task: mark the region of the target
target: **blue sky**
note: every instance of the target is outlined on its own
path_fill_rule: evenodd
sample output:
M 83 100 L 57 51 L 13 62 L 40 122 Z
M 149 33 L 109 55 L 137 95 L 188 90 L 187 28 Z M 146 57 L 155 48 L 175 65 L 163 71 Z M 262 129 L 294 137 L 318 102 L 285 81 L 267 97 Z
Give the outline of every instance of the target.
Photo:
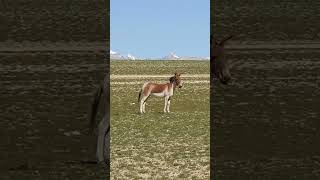
M 194 56 L 209 57 L 210 11 L 210 0 L 111 0 L 110 13 L 111 22 L 110 27 L 111 49 L 125 55 L 129 53 L 137 57 L 152 58 L 162 57 L 174 51 L 178 56 Z

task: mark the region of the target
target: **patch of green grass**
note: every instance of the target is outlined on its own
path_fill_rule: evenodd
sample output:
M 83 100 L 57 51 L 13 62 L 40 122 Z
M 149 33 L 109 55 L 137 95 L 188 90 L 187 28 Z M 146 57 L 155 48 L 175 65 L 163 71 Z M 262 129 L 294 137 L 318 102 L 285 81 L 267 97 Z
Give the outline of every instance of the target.
M 111 85 L 111 178 L 122 179 L 126 178 L 133 179 L 162 179 L 175 178 L 209 179 L 210 150 L 209 95 L 209 83 L 190 84 L 186 83 L 181 89 L 176 89 L 172 98 L 170 109 L 171 113 L 163 113 L 164 102 L 164 98 L 154 97 L 150 97 L 147 102 L 146 109 L 146 114 L 139 114 L 138 93 L 145 79 L 128 79 L 127 82 L 136 81 L 141 81 L 141 83 L 132 85 L 118 84 Z M 170 69 L 175 69 L 181 62 L 184 67 L 194 74 L 208 74 L 210 70 L 204 71 L 210 62 L 186 61 L 161 62 L 157 61 L 125 61 L 123 65 L 113 61 L 111 64 L 111 74 L 130 74 L 135 71 L 138 75 L 153 74 L 161 74 L 157 69 L 150 70 L 157 65 L 164 63 Z M 140 74 L 138 71 L 140 65 L 147 67 L 148 71 L 144 71 L 140 67 Z M 170 74 L 166 70 L 161 70 L 163 74 Z M 125 80 L 115 79 L 110 82 L 121 81 Z M 162 82 L 168 81 L 166 77 Z M 131 67 L 137 67 L 133 71 Z M 125 66 L 129 64 L 131 68 Z
M 111 74 L 140 74 L 138 75 L 147 74 L 172 74 L 176 72 L 187 74 L 209 74 L 210 72 L 210 66 L 209 61 L 202 60 L 196 61 L 178 60 L 147 60 L 149 61 L 143 60 L 128 61 L 120 60 L 112 60 L 110 64 Z

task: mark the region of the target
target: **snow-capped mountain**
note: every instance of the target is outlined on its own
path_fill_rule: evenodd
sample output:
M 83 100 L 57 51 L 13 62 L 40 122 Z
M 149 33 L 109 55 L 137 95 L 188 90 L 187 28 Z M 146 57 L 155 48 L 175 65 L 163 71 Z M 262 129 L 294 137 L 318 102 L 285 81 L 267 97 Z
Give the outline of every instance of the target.
M 110 55 L 114 55 L 118 53 L 112 50 L 110 50 Z
M 181 58 L 178 56 L 173 52 L 171 52 L 170 54 L 162 58 L 162 59 L 167 60 L 177 60 Z
M 151 60 L 210 60 L 210 57 L 205 57 L 187 56 L 179 56 L 174 52 L 169 53 L 169 55 L 167 55 L 161 58 L 138 58 L 134 56 L 131 54 L 123 55 L 115 51 L 111 50 L 110 51 L 110 58 L 113 60 L 137 60 L 135 59 L 144 60 L 148 59 Z
M 160 59 L 167 60 L 210 60 L 210 57 L 204 57 L 188 56 L 179 56 L 172 52 L 170 54 Z
M 136 59 L 133 55 L 129 54 L 128 53 L 127 58 L 130 60 L 135 60 Z
M 210 57 L 199 57 L 193 56 L 195 57 L 189 56 L 191 57 L 187 56 L 186 57 L 182 57 L 179 59 L 184 60 L 210 60 Z
M 125 56 L 120 54 L 121 53 L 116 52 L 112 50 L 110 50 L 110 58 L 114 60 L 134 60 L 137 58 L 133 56 L 134 55 L 129 54 Z

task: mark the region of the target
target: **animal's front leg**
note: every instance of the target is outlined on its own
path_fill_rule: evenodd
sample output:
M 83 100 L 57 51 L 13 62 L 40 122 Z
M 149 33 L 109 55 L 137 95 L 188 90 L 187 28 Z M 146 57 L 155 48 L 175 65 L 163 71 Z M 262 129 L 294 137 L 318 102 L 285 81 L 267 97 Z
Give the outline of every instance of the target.
M 170 106 L 171 98 L 169 96 L 167 103 L 167 112 L 170 113 Z
M 166 95 L 165 99 L 164 112 L 165 114 L 167 111 L 167 107 L 168 101 L 168 97 Z

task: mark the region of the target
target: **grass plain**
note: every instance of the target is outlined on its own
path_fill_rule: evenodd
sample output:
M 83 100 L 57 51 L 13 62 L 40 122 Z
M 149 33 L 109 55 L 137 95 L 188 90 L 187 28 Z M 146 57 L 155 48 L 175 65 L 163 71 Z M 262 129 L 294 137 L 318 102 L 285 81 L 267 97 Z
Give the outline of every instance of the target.
M 111 133 L 111 178 L 116 179 L 166 179 L 170 178 L 179 179 L 209 179 L 210 165 L 210 125 L 209 116 L 210 112 L 209 99 L 209 61 L 172 61 L 154 60 L 144 61 L 111 61 Z M 144 82 L 149 81 L 165 83 L 174 72 L 182 73 L 183 88 L 175 90 L 170 109 L 171 113 L 167 114 L 163 113 L 164 102 L 164 98 L 154 97 L 149 98 L 146 107 L 146 114 L 139 114 L 138 93 Z

